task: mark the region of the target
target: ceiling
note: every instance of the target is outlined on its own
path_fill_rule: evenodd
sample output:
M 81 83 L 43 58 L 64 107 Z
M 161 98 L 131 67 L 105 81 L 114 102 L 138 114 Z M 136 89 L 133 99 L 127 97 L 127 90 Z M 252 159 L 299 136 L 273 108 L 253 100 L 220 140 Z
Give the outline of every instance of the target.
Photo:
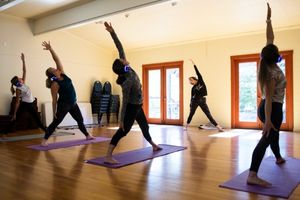
M 89 41 L 104 48 L 114 48 L 114 45 L 104 27 L 103 22 L 107 21 L 111 22 L 123 44 L 125 50 L 132 50 L 192 42 L 251 34 L 260 33 L 265 30 L 266 4 L 265 0 L 203 0 L 171 0 L 160 3 L 95 19 L 91 21 L 68 28 L 64 30 L 81 38 Z M 26 0 L 16 5 L 1 12 L 5 14 L 28 19 L 36 19 L 59 12 L 90 2 L 92 0 Z M 300 0 L 269 0 L 272 10 L 272 16 L 273 26 L 275 30 L 280 30 L 300 28 Z

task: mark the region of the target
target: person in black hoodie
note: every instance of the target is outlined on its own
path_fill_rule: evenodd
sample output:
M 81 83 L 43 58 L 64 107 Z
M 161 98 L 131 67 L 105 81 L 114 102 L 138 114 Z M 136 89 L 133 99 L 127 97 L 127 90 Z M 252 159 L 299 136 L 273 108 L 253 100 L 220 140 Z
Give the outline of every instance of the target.
M 194 115 L 197 108 L 199 106 L 205 114 L 209 120 L 220 132 L 224 131 L 222 127 L 215 121 L 211 114 L 209 110 L 209 108 L 206 102 L 207 90 L 205 83 L 197 67 L 193 61 L 192 59 L 191 61 L 194 66 L 195 71 L 197 75 L 197 78 L 193 76 L 189 78 L 190 84 L 193 85 L 191 92 L 190 112 L 189 117 L 188 115 L 187 123 L 185 127 L 186 130 L 191 121 L 193 116 Z
M 136 120 L 140 127 L 142 131 L 144 138 L 152 145 L 153 151 L 157 151 L 163 149 L 153 142 L 149 132 L 149 126 L 145 115 L 142 106 L 143 102 L 142 93 L 142 87 L 138 76 L 134 70 L 129 66 L 129 63 L 126 59 L 124 51 L 122 45 L 117 36 L 111 24 L 105 22 L 104 24 L 107 30 L 110 34 L 118 50 L 119 54 L 119 59 L 115 59 L 113 65 L 113 69 L 114 73 L 118 75 L 117 82 L 122 88 L 122 94 L 123 94 L 121 115 L 119 128 L 112 138 L 112 139 L 108 148 L 106 158 L 104 162 L 110 164 L 116 164 L 119 162 L 113 158 L 112 154 L 120 139 L 127 135 L 131 128 L 135 120 Z

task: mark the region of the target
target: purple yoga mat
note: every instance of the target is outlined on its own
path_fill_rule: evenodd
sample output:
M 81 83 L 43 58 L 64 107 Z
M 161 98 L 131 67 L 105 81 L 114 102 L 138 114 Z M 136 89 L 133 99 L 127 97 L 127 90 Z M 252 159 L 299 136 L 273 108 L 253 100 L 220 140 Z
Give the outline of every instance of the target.
M 99 157 L 89 160 L 85 161 L 88 163 L 96 165 L 100 165 L 105 167 L 114 168 L 118 168 L 132 164 L 139 162 L 140 162 L 157 157 L 165 155 L 179 151 L 186 149 L 187 147 L 180 146 L 176 146 L 164 144 L 159 144 L 160 147 L 162 147 L 162 150 L 157 151 L 153 151 L 151 147 L 144 148 L 126 152 L 115 154 L 113 156 L 115 159 L 119 161 L 119 164 L 110 164 L 104 163 L 104 161 L 105 157 Z
M 247 185 L 246 181 L 248 176 L 249 170 L 247 170 L 240 174 L 234 177 L 230 180 L 218 186 L 225 188 L 254 193 L 271 196 L 284 198 L 288 198 L 296 187 L 297 187 L 300 182 L 300 160 L 290 157 L 286 158 L 286 163 L 279 165 L 275 164 L 275 157 L 269 157 L 264 159 L 259 169 L 258 176 L 272 183 L 272 185 L 270 188 L 266 188 L 258 186 L 251 185 Z
M 110 140 L 110 138 L 102 137 L 94 137 L 96 138 L 92 140 L 80 139 L 76 140 L 72 140 L 60 142 L 51 143 L 47 146 L 46 147 L 39 145 L 41 144 L 28 146 L 27 147 L 35 150 L 44 151 L 55 149 L 71 147 L 71 146 L 84 145 L 88 144 L 101 142 Z

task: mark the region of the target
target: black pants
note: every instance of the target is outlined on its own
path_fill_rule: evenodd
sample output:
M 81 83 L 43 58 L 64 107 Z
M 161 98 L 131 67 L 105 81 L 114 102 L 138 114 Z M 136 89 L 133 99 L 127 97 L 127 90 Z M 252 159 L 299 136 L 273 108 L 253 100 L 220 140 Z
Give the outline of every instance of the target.
M 87 131 L 83 122 L 83 118 L 80 110 L 77 103 L 76 103 L 73 105 L 65 103 L 60 103 L 59 101 L 56 114 L 56 119 L 55 117 L 52 123 L 51 123 L 47 129 L 44 139 L 48 139 L 52 134 L 60 123 L 61 123 L 68 112 L 69 112 L 72 117 L 74 118 L 78 125 L 81 132 L 86 136 L 90 135 L 89 134 Z
M 280 150 L 279 145 L 279 130 L 282 123 L 283 116 L 282 109 L 282 103 L 274 102 L 272 103 L 271 122 L 272 122 L 274 126 L 278 131 L 273 130 L 272 128 L 267 138 L 264 134 L 261 138 L 259 142 L 255 148 L 252 155 L 252 160 L 251 164 L 250 171 L 258 172 L 259 167 L 264 156 L 266 150 L 269 145 L 276 158 L 281 158 Z M 260 120 L 264 123 L 265 121 L 265 100 L 262 100 L 259 106 L 258 111 L 258 116 Z
M 149 126 L 146 117 L 142 108 L 142 105 L 127 104 L 126 110 L 124 118 L 124 132 L 123 130 L 119 128 L 112 138 L 110 144 L 116 146 L 121 138 L 127 135 L 128 132 L 130 131 L 133 124 L 135 120 L 136 120 L 139 125 L 139 126 L 141 129 L 144 137 L 148 142 L 152 141 L 152 139 L 149 132 Z
M 219 125 L 217 123 L 212 116 L 209 109 L 207 104 L 206 101 L 206 97 L 195 97 L 197 98 L 192 98 L 190 105 L 190 112 L 189 116 L 187 120 L 187 124 L 189 124 L 191 122 L 192 118 L 193 117 L 198 106 L 200 107 L 207 117 L 211 123 L 215 126 Z
M 12 121 L 9 126 L 6 132 L 4 133 L 6 134 L 10 131 L 15 124 L 18 119 L 21 115 L 23 113 L 27 112 L 31 115 L 38 126 L 40 128 L 45 131 L 47 130 L 41 121 L 39 114 L 35 108 L 35 106 L 33 102 L 31 103 L 24 102 L 20 102 L 20 104 L 16 114 L 16 120 Z

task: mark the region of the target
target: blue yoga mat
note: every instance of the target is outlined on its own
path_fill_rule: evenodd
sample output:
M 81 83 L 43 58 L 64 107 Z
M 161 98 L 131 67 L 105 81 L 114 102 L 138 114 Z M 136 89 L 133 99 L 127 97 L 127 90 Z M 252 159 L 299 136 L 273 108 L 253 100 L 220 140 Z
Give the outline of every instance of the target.
M 164 144 L 159 144 L 160 148 L 161 146 L 163 150 L 153 151 L 152 147 L 149 147 L 121 153 L 115 154 L 112 156 L 120 163 L 116 164 L 110 164 L 104 163 L 104 161 L 105 157 L 99 157 L 89 160 L 86 161 L 87 163 L 112 168 L 118 168 L 126 166 L 132 164 L 155 158 L 156 157 L 162 156 L 179 151 L 185 150 L 186 148 L 187 147 L 180 146 L 176 146 Z
M 259 169 L 258 176 L 273 184 L 270 188 L 265 188 L 260 186 L 250 185 L 246 183 L 249 171 L 247 170 L 240 174 L 232 178 L 232 179 L 221 184 L 220 187 L 242 191 L 255 193 L 265 195 L 284 198 L 288 198 L 296 187 L 297 187 L 300 182 L 300 160 L 290 157 L 286 158 L 286 163 L 279 165 L 275 164 L 275 157 L 269 157 L 264 159 Z

